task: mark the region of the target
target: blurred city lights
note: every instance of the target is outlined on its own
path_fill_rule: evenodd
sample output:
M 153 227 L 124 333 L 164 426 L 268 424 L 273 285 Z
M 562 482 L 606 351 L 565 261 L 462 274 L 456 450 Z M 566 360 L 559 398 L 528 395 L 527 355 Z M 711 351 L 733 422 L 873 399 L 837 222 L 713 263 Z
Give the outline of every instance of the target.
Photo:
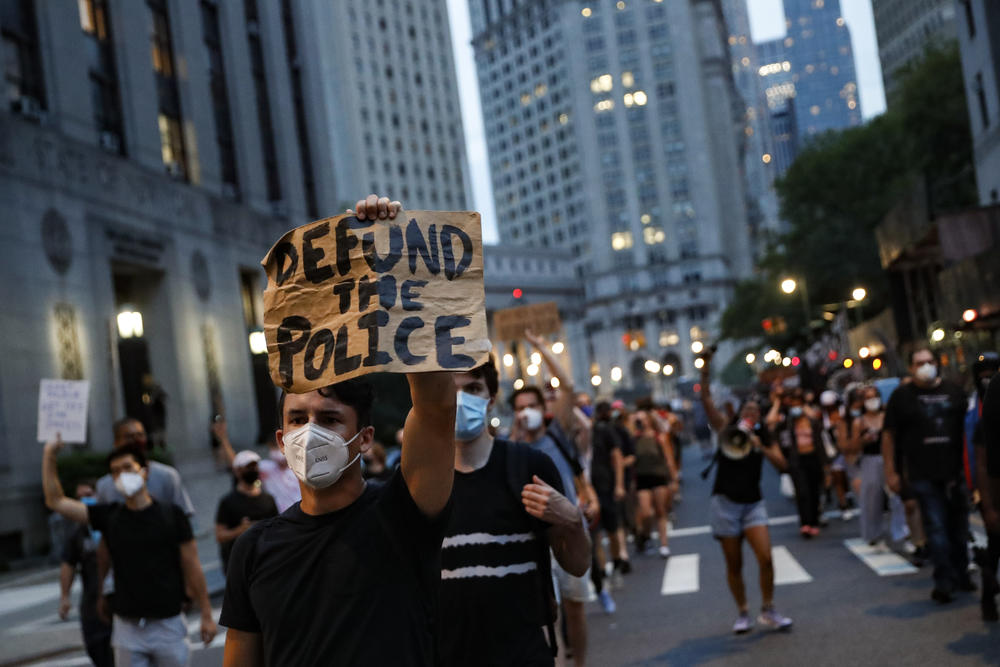
M 613 382 L 617 382 L 621 381 L 622 377 L 622 368 L 616 366 L 611 369 L 610 373 L 610 377 Z

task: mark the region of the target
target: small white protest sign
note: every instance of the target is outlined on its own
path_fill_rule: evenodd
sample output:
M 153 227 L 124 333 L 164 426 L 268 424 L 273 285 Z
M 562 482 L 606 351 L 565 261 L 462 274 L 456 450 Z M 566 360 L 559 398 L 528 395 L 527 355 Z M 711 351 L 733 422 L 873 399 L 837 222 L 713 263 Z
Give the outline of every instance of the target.
M 55 439 L 58 433 L 65 443 L 86 443 L 89 385 L 88 380 L 73 380 L 41 379 L 39 393 L 38 424 L 37 438 L 39 442 L 46 442 Z

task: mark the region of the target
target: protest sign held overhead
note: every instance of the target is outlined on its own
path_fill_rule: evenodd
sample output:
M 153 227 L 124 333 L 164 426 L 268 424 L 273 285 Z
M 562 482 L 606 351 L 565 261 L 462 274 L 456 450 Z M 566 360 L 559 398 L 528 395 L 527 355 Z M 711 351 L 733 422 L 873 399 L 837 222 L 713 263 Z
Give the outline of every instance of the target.
M 40 383 L 37 434 L 37 441 L 44 442 L 55 440 L 58 435 L 65 443 L 86 443 L 89 388 L 89 380 L 79 380 L 42 379 Z
M 261 260 L 269 279 L 264 295 L 264 326 L 271 376 L 276 385 L 298 394 L 370 372 L 414 372 L 470 369 L 486 361 L 490 349 L 484 307 L 482 239 L 478 212 L 401 211 L 395 219 L 364 219 L 348 214 L 313 222 L 287 232 Z
M 529 328 L 535 335 L 544 335 L 558 333 L 562 326 L 556 302 L 546 302 L 537 304 L 494 311 L 493 322 L 495 336 L 498 341 L 514 341 L 524 338 L 524 331 Z

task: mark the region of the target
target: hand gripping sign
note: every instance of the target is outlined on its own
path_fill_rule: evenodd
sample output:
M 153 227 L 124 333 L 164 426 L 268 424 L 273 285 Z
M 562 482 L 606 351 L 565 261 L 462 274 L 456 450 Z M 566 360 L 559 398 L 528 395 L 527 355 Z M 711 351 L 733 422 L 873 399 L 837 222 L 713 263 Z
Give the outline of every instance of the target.
M 342 215 L 310 223 L 287 232 L 261 260 L 269 279 L 264 295 L 264 324 L 271 376 L 275 384 L 293 393 L 302 393 L 370 372 L 418 372 L 438 370 L 468 370 L 485 362 L 490 351 L 484 306 L 482 243 L 478 212 L 401 211 L 395 219 L 360 220 L 353 215 Z

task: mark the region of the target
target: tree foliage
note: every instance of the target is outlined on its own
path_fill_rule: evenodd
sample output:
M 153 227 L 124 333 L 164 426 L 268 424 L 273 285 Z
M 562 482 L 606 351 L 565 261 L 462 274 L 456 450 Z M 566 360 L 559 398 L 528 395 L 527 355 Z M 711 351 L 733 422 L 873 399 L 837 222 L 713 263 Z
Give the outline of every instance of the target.
M 916 179 L 925 179 L 937 211 L 973 204 L 976 196 L 972 164 L 972 150 L 960 58 L 956 45 L 941 49 L 933 49 L 902 74 L 898 93 L 890 109 L 863 126 L 824 133 L 811 140 L 776 185 L 787 232 L 778 237 L 759 264 L 759 276 L 736 286 L 733 299 L 722 317 L 722 336 L 735 339 L 760 337 L 765 333 L 759 324 L 764 318 L 782 316 L 789 322 L 787 337 L 803 332 L 801 302 L 779 293 L 777 286 L 784 275 L 805 279 L 814 311 L 821 305 L 847 301 L 854 287 L 864 286 L 869 294 L 866 311 L 874 314 L 887 303 L 887 286 L 878 255 L 875 228 Z

